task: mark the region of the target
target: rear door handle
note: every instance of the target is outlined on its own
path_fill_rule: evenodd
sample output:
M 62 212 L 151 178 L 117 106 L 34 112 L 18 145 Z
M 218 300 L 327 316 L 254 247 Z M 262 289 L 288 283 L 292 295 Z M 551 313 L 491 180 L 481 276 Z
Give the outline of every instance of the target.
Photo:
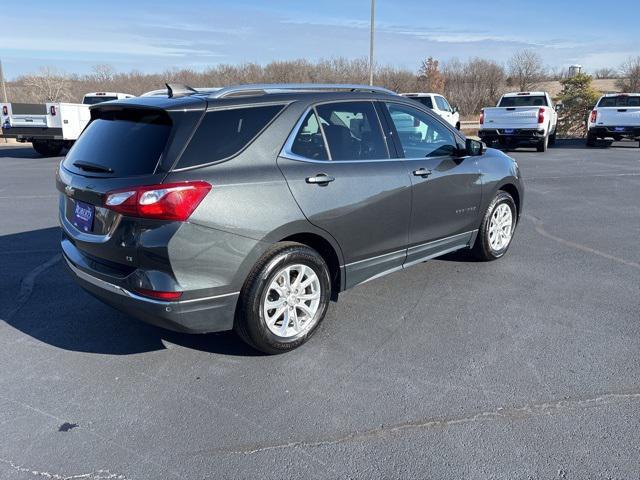
M 323 173 L 320 173 L 313 177 L 307 177 L 306 179 L 306 183 L 313 184 L 325 185 L 335 180 L 335 178 L 327 175 Z
M 413 175 L 416 176 L 424 177 L 428 177 L 432 172 L 431 170 L 424 168 L 420 168 L 414 171 L 413 170 Z

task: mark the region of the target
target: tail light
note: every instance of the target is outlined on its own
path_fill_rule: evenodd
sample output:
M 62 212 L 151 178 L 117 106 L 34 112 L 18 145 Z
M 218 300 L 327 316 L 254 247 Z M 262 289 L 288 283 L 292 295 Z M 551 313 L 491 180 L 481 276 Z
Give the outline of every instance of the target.
M 186 221 L 212 188 L 209 183 L 202 181 L 173 183 L 135 187 L 108 192 L 105 196 L 104 206 L 112 210 L 127 216 L 155 219 L 181 221 Z
M 5 105 L 3 105 L 2 110 L 2 114 L 5 116 L 9 115 L 8 114 L 8 107 Z
M 539 108 L 538 113 L 538 124 L 540 124 L 544 123 L 545 119 L 544 117 L 545 109 L 543 108 Z
M 484 109 L 482 109 L 481 112 L 479 121 L 480 125 L 483 125 L 484 123 Z
M 135 292 L 143 296 L 160 300 L 168 301 L 177 300 L 182 296 L 182 292 L 159 291 L 147 289 L 140 288 L 136 288 Z
M 592 110 L 590 117 L 590 123 L 596 123 L 597 117 L 597 110 Z
M 56 109 L 57 108 L 53 105 L 51 106 L 50 107 L 50 114 L 53 116 L 55 116 L 57 112 Z

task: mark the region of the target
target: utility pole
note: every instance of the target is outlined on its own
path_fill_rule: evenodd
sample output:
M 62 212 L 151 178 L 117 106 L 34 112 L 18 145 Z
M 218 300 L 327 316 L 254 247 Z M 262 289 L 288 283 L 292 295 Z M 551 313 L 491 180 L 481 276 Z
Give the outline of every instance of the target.
M 4 102 L 7 103 L 7 96 L 6 87 L 3 70 L 2 67 L 2 63 L 0 59 L 0 81 L 2 85 L 3 92 Z M 8 143 L 8 141 L 6 137 L 4 139 L 4 143 Z
M 375 28 L 375 0 L 371 0 L 371 9 L 370 32 L 370 40 L 369 63 L 369 85 L 373 87 L 374 62 L 374 50 Z
M 2 63 L 1 59 L 0 62 L 0 82 L 2 83 L 3 95 L 4 99 L 3 100 L 6 104 L 7 102 L 7 94 L 5 80 L 3 72 Z

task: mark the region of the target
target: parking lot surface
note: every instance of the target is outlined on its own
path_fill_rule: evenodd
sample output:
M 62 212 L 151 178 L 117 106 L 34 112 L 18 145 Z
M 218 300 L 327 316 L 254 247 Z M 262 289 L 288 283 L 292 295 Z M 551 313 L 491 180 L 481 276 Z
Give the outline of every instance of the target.
M 607 148 L 585 149 L 582 142 L 563 141 L 543 155 L 524 149 L 510 153 L 518 160 L 526 181 L 525 212 L 508 255 L 495 263 L 476 263 L 461 255 L 450 255 L 374 281 L 343 293 L 312 340 L 298 350 L 279 356 L 261 356 L 244 345 L 232 333 L 192 336 L 171 333 L 140 323 L 106 306 L 78 288 L 64 270 L 58 248 L 57 199 L 53 179 L 60 158 L 39 158 L 29 147 L 0 146 L 0 479 L 107 479 L 303 478 L 638 479 L 640 470 L 640 154 L 637 143 L 617 143 Z

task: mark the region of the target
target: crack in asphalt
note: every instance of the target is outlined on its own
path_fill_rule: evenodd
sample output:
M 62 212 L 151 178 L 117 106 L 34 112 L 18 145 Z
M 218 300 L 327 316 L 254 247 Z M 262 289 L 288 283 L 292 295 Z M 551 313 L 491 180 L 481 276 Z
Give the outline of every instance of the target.
M 36 470 L 16 463 L 6 459 L 0 458 L 0 464 L 4 464 L 17 472 L 37 477 L 45 478 L 53 480 L 132 480 L 125 475 L 113 473 L 105 469 L 101 469 L 88 473 L 67 475 Z
M 578 243 L 558 237 L 548 232 L 544 227 L 544 222 L 538 217 L 528 214 L 524 214 L 523 216 L 529 219 L 533 222 L 535 230 L 544 237 L 552 240 L 565 246 L 605 258 L 631 267 L 640 269 L 640 263 L 624 259 L 595 249 L 582 244 Z
M 268 445 L 252 445 L 230 449 L 225 448 L 204 450 L 192 453 L 193 455 L 219 453 L 251 455 L 273 450 L 281 450 L 295 448 L 308 448 L 330 446 L 349 442 L 375 439 L 379 439 L 406 431 L 412 431 L 461 425 L 485 421 L 508 420 L 514 420 L 543 415 L 551 415 L 563 411 L 590 408 L 620 403 L 627 401 L 640 401 L 640 393 L 608 393 L 596 397 L 579 399 L 566 399 L 507 408 L 501 407 L 467 416 L 443 418 L 424 419 L 404 422 L 389 426 L 382 426 L 362 431 L 316 441 L 298 441 Z
M 8 321 L 26 304 L 32 294 L 37 277 L 42 273 L 53 266 L 61 260 L 61 254 L 58 253 L 45 262 L 42 263 L 33 269 L 26 275 L 22 279 L 14 308 L 6 315 L 6 321 Z

